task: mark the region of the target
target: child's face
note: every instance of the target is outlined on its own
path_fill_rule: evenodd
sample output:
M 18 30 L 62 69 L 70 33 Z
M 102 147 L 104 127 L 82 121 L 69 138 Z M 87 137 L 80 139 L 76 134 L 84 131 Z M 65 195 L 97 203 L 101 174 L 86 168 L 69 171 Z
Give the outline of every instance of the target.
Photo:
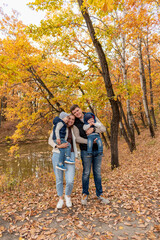
M 92 118 L 90 118 L 87 122 L 90 124 L 94 123 L 94 119 Z
M 67 115 L 64 119 L 63 117 L 63 121 L 66 123 L 68 123 L 68 121 L 69 117 Z

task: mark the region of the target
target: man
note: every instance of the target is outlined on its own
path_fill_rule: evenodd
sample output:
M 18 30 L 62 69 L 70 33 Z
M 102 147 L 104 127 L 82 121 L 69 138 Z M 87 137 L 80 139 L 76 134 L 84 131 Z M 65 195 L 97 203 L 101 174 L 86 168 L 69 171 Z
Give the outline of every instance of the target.
M 84 114 L 85 114 L 78 105 L 75 104 L 71 106 L 70 110 L 72 114 L 76 117 L 73 129 L 76 139 L 77 144 L 78 143 L 80 147 L 82 163 L 83 167 L 82 182 L 82 197 L 81 201 L 82 205 L 86 205 L 89 193 L 89 180 L 91 168 L 91 164 L 92 166 L 94 179 L 96 190 L 96 194 L 99 200 L 103 203 L 108 204 L 109 200 L 104 198 L 102 195 L 103 193 L 101 181 L 101 167 L 102 155 L 98 155 L 98 147 L 95 139 L 95 143 L 93 144 L 92 155 L 88 157 L 87 148 L 87 135 L 92 133 L 95 130 L 92 128 L 90 128 L 85 132 L 83 128 L 84 122 Z M 96 121 L 100 123 L 101 127 L 99 129 L 95 129 L 97 133 L 104 132 L 106 130 L 102 123 L 96 118 Z

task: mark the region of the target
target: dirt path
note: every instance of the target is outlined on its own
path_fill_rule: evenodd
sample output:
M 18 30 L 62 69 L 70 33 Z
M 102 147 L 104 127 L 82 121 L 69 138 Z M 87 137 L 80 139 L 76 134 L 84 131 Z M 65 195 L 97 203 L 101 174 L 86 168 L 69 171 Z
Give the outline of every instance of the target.
M 107 239 L 118 240 L 149 240 L 160 239 L 160 154 L 159 156 L 160 148 L 159 144 L 160 140 L 160 134 L 157 133 L 155 140 L 150 138 L 148 131 L 144 131 L 141 135 L 137 137 L 137 150 L 131 154 L 128 149 L 125 142 L 122 139 L 119 144 L 120 154 L 120 161 L 121 167 L 112 171 L 110 169 L 110 152 L 108 149 L 104 155 L 102 167 L 103 188 L 105 197 L 109 198 L 111 202 L 108 206 L 99 203 L 95 196 L 95 188 L 92 174 L 90 181 L 90 193 L 88 205 L 84 207 L 80 204 L 81 190 L 81 177 L 82 169 L 80 161 L 76 161 L 76 174 L 74 188 L 72 196 L 73 206 L 70 210 L 66 206 L 61 210 L 56 209 L 57 196 L 56 195 L 54 174 L 42 175 L 40 179 L 31 179 L 24 182 L 16 190 L 9 192 L 5 192 L 1 194 L 0 235 L 1 239 L 6 240 L 20 240 L 25 239 L 30 240 L 34 239 L 38 240 L 67 239 L 92 239 L 103 240 Z

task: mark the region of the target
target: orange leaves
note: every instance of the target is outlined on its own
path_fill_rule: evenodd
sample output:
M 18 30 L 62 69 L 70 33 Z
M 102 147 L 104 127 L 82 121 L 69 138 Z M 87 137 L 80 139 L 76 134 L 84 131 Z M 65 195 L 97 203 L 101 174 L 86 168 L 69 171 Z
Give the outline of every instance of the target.
M 159 147 L 160 135 L 157 131 L 156 141 L 151 146 L 145 130 L 139 137 L 137 141 L 137 150 L 131 154 L 126 147 L 122 138 L 119 142 L 121 164 L 120 168 L 111 171 L 108 164 L 110 157 L 109 150 L 105 151 L 102 163 L 102 183 L 105 197 L 109 198 L 111 202 L 109 205 L 100 204 L 96 197 L 95 190 L 94 180 L 90 178 L 90 193 L 87 206 L 81 206 L 81 192 L 82 188 L 79 182 L 82 172 L 81 161 L 76 162 L 77 169 L 72 197 L 73 206 L 70 210 L 66 206 L 61 210 L 55 210 L 58 198 L 56 192 L 55 180 L 52 173 L 45 173 L 36 178 L 33 177 L 22 182 L 20 186 L 9 192 L 6 191 L 0 194 L 1 220 L 0 233 L 2 236 L 11 233 L 15 236 L 19 236 L 20 239 L 32 239 L 47 240 L 59 238 L 64 239 L 96 239 L 101 240 L 110 239 L 125 240 L 129 239 L 133 240 L 150 239 L 157 240 L 160 232 L 159 217 L 159 195 L 158 195 L 160 171 L 159 166 Z M 105 178 L 109 179 L 106 184 Z M 6 227 L 2 226 L 8 222 Z

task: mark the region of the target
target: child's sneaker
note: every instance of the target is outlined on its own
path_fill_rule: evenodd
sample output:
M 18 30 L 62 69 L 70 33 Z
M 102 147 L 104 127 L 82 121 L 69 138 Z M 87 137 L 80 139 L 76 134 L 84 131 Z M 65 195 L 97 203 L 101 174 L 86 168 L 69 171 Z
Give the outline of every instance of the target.
M 56 168 L 62 170 L 62 171 L 66 171 L 66 167 L 62 164 L 63 165 L 57 164 Z
M 88 195 L 84 194 L 83 193 L 81 200 L 81 204 L 83 205 L 87 205 Z
M 74 161 L 68 157 L 69 158 L 65 158 L 67 159 L 63 162 L 70 164 L 75 164 L 75 161 Z

